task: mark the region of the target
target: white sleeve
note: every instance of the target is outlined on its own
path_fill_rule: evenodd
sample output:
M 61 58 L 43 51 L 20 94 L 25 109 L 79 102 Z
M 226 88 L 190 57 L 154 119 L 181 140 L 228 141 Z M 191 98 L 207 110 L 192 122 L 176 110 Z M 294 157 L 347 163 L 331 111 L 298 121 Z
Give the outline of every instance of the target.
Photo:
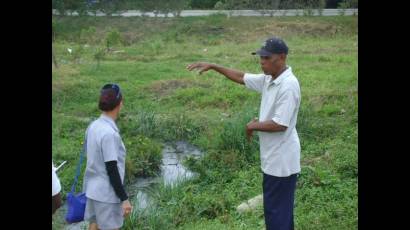
M 294 90 L 288 89 L 279 95 L 278 99 L 274 102 L 275 104 L 275 109 L 274 114 L 272 120 L 276 123 L 283 126 L 289 127 L 290 123 L 291 120 L 294 115 L 294 112 L 297 106 L 298 100 L 299 100 Z
M 56 174 L 54 166 L 52 164 L 52 196 L 54 196 L 60 192 L 61 190 L 61 185 L 59 180 Z
M 250 89 L 254 90 L 260 93 L 262 93 L 263 88 L 265 80 L 265 75 L 263 74 L 255 74 L 245 73 L 244 78 L 244 82 L 246 87 Z

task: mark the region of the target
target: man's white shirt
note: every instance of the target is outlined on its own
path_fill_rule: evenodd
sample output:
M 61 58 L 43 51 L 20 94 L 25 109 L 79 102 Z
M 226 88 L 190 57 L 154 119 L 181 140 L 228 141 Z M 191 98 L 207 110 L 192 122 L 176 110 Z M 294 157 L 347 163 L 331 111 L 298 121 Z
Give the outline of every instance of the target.
M 266 174 L 279 177 L 285 177 L 300 172 L 300 144 L 298 135 L 296 129 L 297 117 L 301 99 L 299 83 L 297 79 L 292 72 L 291 67 L 289 67 L 273 81 L 271 75 L 259 74 L 253 74 L 245 73 L 244 78 L 245 86 L 262 94 L 260 107 L 259 118 L 260 122 L 272 120 L 276 123 L 287 127 L 286 131 L 276 132 L 265 132 L 259 131 L 261 165 L 262 171 Z

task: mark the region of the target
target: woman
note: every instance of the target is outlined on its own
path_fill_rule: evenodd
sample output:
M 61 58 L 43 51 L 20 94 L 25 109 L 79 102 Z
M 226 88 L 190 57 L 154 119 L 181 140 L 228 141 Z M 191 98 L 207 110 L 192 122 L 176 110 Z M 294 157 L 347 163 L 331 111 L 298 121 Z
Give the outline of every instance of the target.
M 98 119 L 91 123 L 86 132 L 87 164 L 84 179 L 84 190 L 86 194 L 87 200 L 84 219 L 90 222 L 89 230 L 95 230 L 100 229 L 104 230 L 109 229 L 118 229 L 123 226 L 124 217 L 131 213 L 132 207 L 123 186 L 125 170 L 125 161 L 126 151 L 115 122 L 119 115 L 122 105 L 123 100 L 121 91 L 119 86 L 115 84 L 107 84 L 101 90 L 99 102 L 99 109 L 103 112 Z

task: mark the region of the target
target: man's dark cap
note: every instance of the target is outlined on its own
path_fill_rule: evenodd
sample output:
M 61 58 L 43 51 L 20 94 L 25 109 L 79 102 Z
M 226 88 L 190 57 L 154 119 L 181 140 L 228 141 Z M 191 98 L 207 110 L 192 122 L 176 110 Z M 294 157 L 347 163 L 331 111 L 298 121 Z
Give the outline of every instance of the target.
M 288 48 L 285 42 L 281 39 L 277 37 L 273 37 L 268 39 L 263 43 L 263 46 L 258 50 L 254 52 L 252 52 L 252 55 L 256 55 L 257 54 L 260 56 L 270 56 L 273 54 L 279 54 L 283 53 L 288 54 Z

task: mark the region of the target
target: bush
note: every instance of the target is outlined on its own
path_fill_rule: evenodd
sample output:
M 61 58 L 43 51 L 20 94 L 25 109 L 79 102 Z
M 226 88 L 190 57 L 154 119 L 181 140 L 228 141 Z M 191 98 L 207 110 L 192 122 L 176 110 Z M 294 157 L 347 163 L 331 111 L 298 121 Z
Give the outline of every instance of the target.
M 199 135 L 201 128 L 200 126 L 194 123 L 194 121 L 185 114 L 181 114 L 174 117 L 170 118 L 169 118 L 162 122 L 161 126 L 165 127 L 169 127 L 161 132 L 164 134 L 162 135 L 167 141 L 176 140 L 192 140 L 196 139 Z
M 126 170 L 126 177 L 128 181 L 130 181 L 137 176 L 152 176 L 156 175 L 160 167 L 162 160 L 162 156 L 161 152 L 162 148 L 162 144 L 155 141 L 142 135 L 140 135 L 128 140 L 126 140 L 125 143 L 127 149 Z
M 135 124 L 135 126 L 131 126 L 124 127 L 125 132 L 129 133 L 131 135 L 135 136 L 139 135 L 143 135 L 151 138 L 158 137 L 159 131 L 159 127 L 157 123 L 156 117 L 154 112 L 150 111 L 138 111 L 135 117 L 129 118 L 127 119 L 126 123 L 131 124 Z
M 82 45 L 77 45 L 76 48 L 73 49 L 72 54 L 73 61 L 78 64 L 84 52 L 84 49 Z
M 82 29 L 80 33 L 80 42 L 82 43 L 91 44 L 95 43 L 95 40 L 96 28 L 92 26 L 87 29 Z
M 107 50 L 109 50 L 113 47 L 112 46 L 120 44 L 121 38 L 120 34 L 117 29 L 109 29 L 108 33 L 107 34 L 105 39 L 105 43 Z
M 106 54 L 106 50 L 102 48 L 97 48 L 97 50 L 95 54 L 94 55 L 94 60 L 98 61 L 97 62 L 97 67 L 101 66 L 100 65 L 101 60 L 103 60 Z
M 214 8 L 214 9 L 219 10 L 223 10 L 224 8 L 224 3 L 221 1 L 219 1 L 215 3 Z
M 248 142 L 246 136 L 245 131 L 245 127 L 248 122 L 253 118 L 250 114 L 246 114 L 239 118 L 226 122 L 222 123 L 222 129 L 220 133 L 219 140 L 218 149 L 225 150 L 236 150 L 240 152 L 245 158 L 249 162 L 255 162 L 257 153 L 259 148 L 258 138 L 256 132 L 255 132 L 251 142 Z

